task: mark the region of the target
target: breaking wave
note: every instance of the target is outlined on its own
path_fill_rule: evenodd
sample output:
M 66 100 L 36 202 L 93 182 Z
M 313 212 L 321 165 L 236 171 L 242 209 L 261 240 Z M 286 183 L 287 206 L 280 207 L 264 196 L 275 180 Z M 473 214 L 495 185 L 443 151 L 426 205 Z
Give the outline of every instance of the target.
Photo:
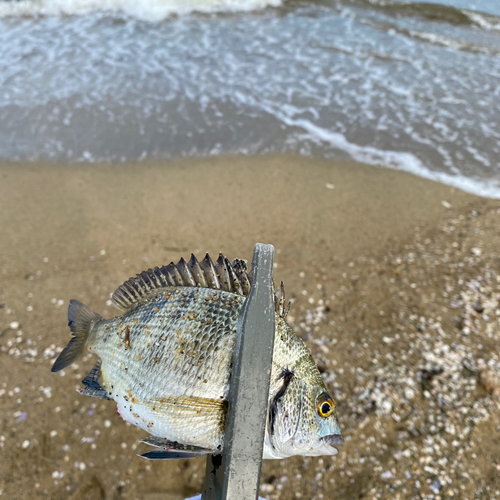
M 0 17 L 36 16 L 81 15 L 97 12 L 122 13 L 140 19 L 150 21 L 159 21 L 173 15 L 188 14 L 193 12 L 204 13 L 250 11 L 270 7 L 276 7 L 282 4 L 282 0 L 37 0 L 14 1 L 0 2 Z
M 353 0 L 345 3 L 357 6 L 378 11 L 388 15 L 407 18 L 417 18 L 429 21 L 446 23 L 457 26 L 468 26 L 477 27 L 487 31 L 500 31 L 500 17 L 491 13 L 487 13 L 438 3 L 426 2 L 394 2 L 382 0 Z

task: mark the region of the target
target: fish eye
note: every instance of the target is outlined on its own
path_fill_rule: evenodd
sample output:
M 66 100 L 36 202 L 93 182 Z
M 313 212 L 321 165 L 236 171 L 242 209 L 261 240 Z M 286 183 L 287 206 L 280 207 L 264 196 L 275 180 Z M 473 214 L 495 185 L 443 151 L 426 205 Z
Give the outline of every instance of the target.
M 318 397 L 316 403 L 318 413 L 321 417 L 326 418 L 332 414 L 335 407 L 334 403 L 331 397 L 326 393 L 321 393 Z

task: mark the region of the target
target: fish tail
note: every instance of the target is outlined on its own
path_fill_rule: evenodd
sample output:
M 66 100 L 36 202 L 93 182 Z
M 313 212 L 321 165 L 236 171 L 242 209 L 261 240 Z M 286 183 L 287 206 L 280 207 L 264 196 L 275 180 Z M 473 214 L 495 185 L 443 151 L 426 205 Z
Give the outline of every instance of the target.
M 100 315 L 94 312 L 84 304 L 76 300 L 71 300 L 68 310 L 68 326 L 70 327 L 73 337 L 57 358 L 51 370 L 53 372 L 59 371 L 74 363 L 83 353 L 84 347 L 91 331 L 96 323 L 103 319 Z

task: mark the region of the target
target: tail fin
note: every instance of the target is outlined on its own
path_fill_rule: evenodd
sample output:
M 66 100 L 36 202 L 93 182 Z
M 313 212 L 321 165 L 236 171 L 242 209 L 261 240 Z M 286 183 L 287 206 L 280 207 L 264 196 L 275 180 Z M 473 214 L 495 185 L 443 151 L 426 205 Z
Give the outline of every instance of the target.
M 68 310 L 68 326 L 70 327 L 73 337 L 57 358 L 51 370 L 53 372 L 59 371 L 70 365 L 83 354 L 83 350 L 89 334 L 95 323 L 103 318 L 100 315 L 92 311 L 84 304 L 76 300 L 71 300 Z

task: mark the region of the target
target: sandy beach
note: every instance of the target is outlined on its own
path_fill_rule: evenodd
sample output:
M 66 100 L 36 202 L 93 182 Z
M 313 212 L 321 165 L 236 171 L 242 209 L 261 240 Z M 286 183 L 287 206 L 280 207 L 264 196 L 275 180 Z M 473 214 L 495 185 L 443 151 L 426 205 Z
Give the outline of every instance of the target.
M 285 283 L 287 294 L 293 301 L 289 320 L 311 349 L 335 397 L 345 441 L 335 458 L 299 458 L 264 462 L 260 494 L 270 499 L 327 499 L 500 498 L 500 449 L 498 445 L 500 377 L 499 279 L 500 202 L 487 200 L 404 173 L 375 167 L 294 156 L 278 155 L 257 157 L 227 156 L 134 164 L 76 165 L 0 164 L 0 180 L 0 378 L 0 497 L 7 498 L 179 500 L 201 491 L 205 459 L 152 463 L 138 457 L 144 432 L 125 424 L 116 413 L 114 402 L 84 397 L 74 392 L 95 361 L 89 354 L 59 374 L 49 372 L 54 359 L 70 338 L 66 315 L 69 299 L 78 299 L 106 318 L 117 314 L 108 298 L 121 283 L 142 270 L 206 252 L 250 259 L 255 242 L 272 243 L 276 249 L 275 279 Z

